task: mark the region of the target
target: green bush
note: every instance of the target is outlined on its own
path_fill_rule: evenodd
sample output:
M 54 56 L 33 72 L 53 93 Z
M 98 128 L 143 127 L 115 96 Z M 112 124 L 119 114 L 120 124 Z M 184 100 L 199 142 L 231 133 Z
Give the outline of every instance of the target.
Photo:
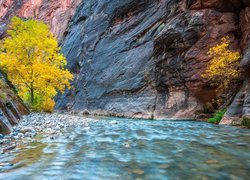
M 250 128 L 250 118 L 244 117 L 243 118 L 242 125 L 246 127 Z
M 210 123 L 213 123 L 218 124 L 220 122 L 224 115 L 226 111 L 226 109 L 222 109 L 224 110 L 219 110 L 215 113 L 213 117 L 208 119 L 209 124 Z

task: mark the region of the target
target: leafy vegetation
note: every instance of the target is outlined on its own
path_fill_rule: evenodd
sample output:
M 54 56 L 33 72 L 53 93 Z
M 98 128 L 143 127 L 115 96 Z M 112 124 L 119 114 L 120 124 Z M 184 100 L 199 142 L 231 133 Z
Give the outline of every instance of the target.
M 7 103 L 8 101 L 8 97 L 6 91 L 7 86 L 6 86 L 5 82 L 1 79 L 0 80 L 0 99 L 3 103 Z
M 243 118 L 242 125 L 247 127 L 250 128 L 250 118 L 244 117 Z
M 218 124 L 220 122 L 224 115 L 226 111 L 226 109 L 222 109 L 224 110 L 218 110 L 214 115 L 214 117 L 208 119 L 209 124 L 210 123 L 213 123 Z
M 8 35 L 3 41 L 0 46 L 0 66 L 7 75 L 8 78 L 17 88 L 19 96 L 33 109 L 39 111 L 41 110 L 52 111 L 55 103 L 52 99 L 56 95 L 58 91 L 63 92 L 66 88 L 70 88 L 70 82 L 73 78 L 73 76 L 69 71 L 64 68 L 66 64 L 66 59 L 63 54 L 60 53 L 60 48 L 52 33 L 50 33 L 49 26 L 39 21 L 28 19 L 30 20 L 23 20 L 15 16 L 11 21 L 7 31 Z
M 2 91 L 1 89 L 0 91 L 0 100 L 5 103 L 9 102 L 8 101 L 7 93 Z
M 205 110 L 208 112 L 213 110 L 213 108 L 216 109 L 218 108 L 225 102 L 224 99 L 227 99 L 227 90 L 232 83 L 234 81 L 238 79 L 240 75 L 240 69 L 239 71 L 240 61 L 239 63 L 240 58 L 240 54 L 241 53 L 230 50 L 230 41 L 228 36 L 221 38 L 221 42 L 208 50 L 208 56 L 212 58 L 212 59 L 209 65 L 206 70 L 202 75 L 202 77 L 208 80 L 212 86 L 216 86 L 218 89 L 216 90 L 221 90 L 225 93 L 226 97 L 226 98 L 223 99 L 219 98 L 213 99 L 211 103 L 205 106 Z M 227 110 L 220 110 L 215 113 L 215 114 L 213 118 L 208 119 L 208 122 L 213 123 L 219 123 L 226 111 Z
M 205 72 L 202 76 L 202 77 L 207 79 L 210 80 L 211 84 L 214 85 L 219 86 L 219 88 L 225 89 L 229 87 L 230 83 L 234 80 L 238 78 L 240 74 L 239 65 L 240 54 L 237 52 L 232 51 L 229 49 L 230 43 L 229 37 L 228 36 L 221 38 L 221 43 L 220 43 L 213 47 L 209 50 L 208 54 L 212 59 L 210 64 Z

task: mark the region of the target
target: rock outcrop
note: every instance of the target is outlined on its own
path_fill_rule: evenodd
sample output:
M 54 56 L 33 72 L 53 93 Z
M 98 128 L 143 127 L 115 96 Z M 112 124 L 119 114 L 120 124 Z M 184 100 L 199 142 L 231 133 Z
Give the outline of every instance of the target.
M 77 7 L 81 2 L 83 0 L 27 0 L 0 0 L 0 18 L 1 26 L 7 26 L 3 24 L 6 24 L 13 15 L 16 15 L 25 18 L 34 18 L 42 20 L 47 23 L 51 26 L 51 30 L 55 35 L 59 41 L 63 38 L 65 32 L 68 26 L 68 23 L 73 15 Z
M 249 6 L 242 8 L 244 9 L 240 11 L 239 18 L 239 28 L 241 32 L 240 45 L 242 52 L 242 54 L 241 67 L 244 73 L 244 81 L 241 88 L 235 97 L 232 103 L 229 107 L 224 117 L 220 123 L 220 124 L 241 125 L 249 126 L 250 128 L 250 72 L 250 19 L 250 4 L 249 0 L 244 2 Z
M 66 37 L 63 43 L 63 50 L 68 60 L 68 67 L 77 75 L 74 84 L 74 88 L 58 98 L 57 108 L 61 110 L 70 110 L 86 114 L 110 115 L 157 119 L 174 118 L 198 118 L 197 114 L 203 109 L 205 103 L 218 96 L 216 89 L 211 89 L 201 75 L 206 68 L 210 60 L 206 55 L 209 48 L 219 42 L 221 37 L 229 35 L 233 43 L 232 48 L 242 52 L 248 47 L 249 33 L 249 26 L 248 1 L 194 0 L 124 0 L 108 1 L 86 0 L 79 6 L 78 10 L 73 18 Z M 234 92 L 238 91 L 236 85 Z
M 4 79 L 2 75 L 0 73 L 1 78 L 0 83 L 0 133 L 7 134 L 11 132 L 12 130 L 12 126 L 17 124 L 22 117 L 24 115 L 29 113 L 29 111 L 27 107 L 23 104 L 21 99 L 14 93 L 12 89 L 3 79 Z

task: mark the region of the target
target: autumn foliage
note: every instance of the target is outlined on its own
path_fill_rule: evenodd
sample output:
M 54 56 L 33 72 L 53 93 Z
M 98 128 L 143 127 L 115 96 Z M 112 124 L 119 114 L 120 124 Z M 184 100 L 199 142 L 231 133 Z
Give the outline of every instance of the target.
M 10 23 L 7 33 L 8 35 L 3 41 L 0 46 L 0 66 L 6 73 L 8 78 L 16 87 L 21 98 L 30 105 L 33 109 L 38 110 L 52 111 L 55 105 L 53 98 L 57 93 L 58 91 L 63 92 L 65 89 L 70 87 L 70 81 L 73 77 L 71 73 L 64 68 L 66 64 L 66 58 L 60 52 L 57 41 L 49 30 L 49 26 L 39 21 L 28 19 L 30 20 L 23 20 L 15 16 Z
M 240 54 L 229 49 L 230 43 L 229 36 L 228 38 L 227 36 L 222 38 L 220 43 L 213 47 L 209 50 L 208 54 L 212 59 L 210 64 L 205 72 L 202 76 L 202 77 L 207 79 L 210 80 L 211 84 L 214 85 L 218 86 L 224 90 L 229 87 L 230 83 L 234 80 L 238 78 L 240 74 L 239 65 Z

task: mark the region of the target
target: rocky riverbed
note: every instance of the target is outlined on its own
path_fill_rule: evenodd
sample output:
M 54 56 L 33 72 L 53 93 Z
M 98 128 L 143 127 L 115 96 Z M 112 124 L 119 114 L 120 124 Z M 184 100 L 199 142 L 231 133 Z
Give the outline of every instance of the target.
M 63 179 L 90 179 L 203 179 L 249 179 L 250 165 L 250 133 L 249 129 L 239 128 L 194 121 L 159 121 L 143 119 L 134 119 L 110 117 L 82 117 L 58 114 L 46 115 L 48 114 L 32 114 L 31 116 L 25 117 L 19 126 L 14 128 L 17 135 L 10 135 L 16 144 L 16 148 L 8 151 L 0 155 L 0 179 Z M 23 133 L 23 137 L 18 138 L 18 133 Z M 32 134 L 37 137 L 29 137 Z M 33 129 L 25 132 L 28 128 Z M 28 144 L 18 144 L 22 142 Z
M 72 126 L 80 126 L 88 128 L 88 122 L 93 121 L 97 121 L 97 120 L 89 118 L 65 114 L 56 114 L 36 113 L 31 114 L 23 117 L 19 124 L 14 127 L 12 133 L 8 135 L 4 135 L 0 134 L 0 154 L 10 153 L 18 151 L 18 147 L 22 146 L 23 144 L 27 144 L 31 143 L 35 141 L 34 137 L 40 134 L 44 134 L 48 136 L 52 139 L 63 132 L 65 128 Z M 0 166 L 7 165 L 0 162 Z

